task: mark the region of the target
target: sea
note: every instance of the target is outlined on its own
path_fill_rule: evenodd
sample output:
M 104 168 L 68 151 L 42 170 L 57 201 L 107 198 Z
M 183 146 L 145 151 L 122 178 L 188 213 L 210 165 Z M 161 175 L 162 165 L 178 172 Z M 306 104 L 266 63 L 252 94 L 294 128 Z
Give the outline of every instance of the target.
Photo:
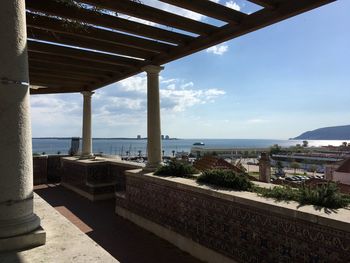
M 199 142 L 203 142 L 206 148 L 245 148 L 249 149 L 260 148 L 267 148 L 275 144 L 285 147 L 294 146 L 298 144 L 302 144 L 303 140 L 285 140 L 263 139 L 171 139 L 162 141 L 162 146 L 165 156 L 172 156 L 173 151 L 178 152 L 189 152 L 194 143 Z M 93 139 L 93 152 L 111 155 L 116 155 L 125 156 L 128 151 L 130 156 L 136 156 L 140 154 L 145 157 L 147 145 L 147 140 L 143 139 Z M 58 154 L 56 153 L 67 154 L 71 146 L 71 139 L 67 138 L 33 138 L 33 153 Z M 341 145 L 345 140 L 308 140 L 308 145 L 316 147 L 332 145 L 337 146 Z M 345 142 L 350 143 L 350 140 Z

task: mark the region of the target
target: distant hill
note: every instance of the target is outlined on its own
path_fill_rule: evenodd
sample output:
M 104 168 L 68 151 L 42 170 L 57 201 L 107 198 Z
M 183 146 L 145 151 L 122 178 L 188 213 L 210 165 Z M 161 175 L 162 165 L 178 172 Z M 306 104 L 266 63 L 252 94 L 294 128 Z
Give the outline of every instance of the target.
M 291 139 L 304 140 L 350 140 L 350 125 L 346 125 L 344 126 L 338 126 L 321 128 L 311 131 L 309 131 L 305 132 L 298 136 Z

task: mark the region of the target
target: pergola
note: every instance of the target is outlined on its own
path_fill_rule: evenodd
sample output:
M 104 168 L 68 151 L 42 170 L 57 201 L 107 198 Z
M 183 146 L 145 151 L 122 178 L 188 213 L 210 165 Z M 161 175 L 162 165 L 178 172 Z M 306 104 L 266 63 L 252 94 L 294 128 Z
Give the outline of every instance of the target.
M 31 89 L 31 94 L 38 94 L 92 91 L 102 87 L 142 72 L 142 68 L 148 65 L 161 65 L 231 39 L 235 38 L 328 3 L 334 0 L 248 0 L 262 7 L 259 11 L 249 14 L 234 10 L 223 5 L 207 0 L 159 0 L 162 2 L 177 6 L 203 15 L 215 20 L 219 20 L 222 25 L 218 26 L 198 21 L 143 4 L 142 1 L 122 0 L 115 1 L 103 0 L 74 0 L 84 6 L 72 6 L 61 0 L 26 0 L 26 9 L 30 84 L 37 87 Z M 155 27 L 144 23 L 136 22 L 135 19 L 141 19 L 154 23 Z M 104 10 L 97 13 L 96 10 Z M 127 19 L 122 15 L 128 15 Z
M 144 4 L 140 1 L 124 0 L 74 0 L 74 2 L 65 0 L 0 0 L 0 121 L 1 125 L 0 148 L 0 251 L 4 248 L 23 248 L 44 243 L 35 232 L 41 222 L 33 212 L 32 159 L 29 94 L 41 94 L 79 92 L 84 95 L 83 138 L 83 155 L 89 157 L 91 153 L 91 97 L 93 91 L 146 70 L 148 78 L 147 96 L 148 148 L 148 160 L 149 168 L 154 168 L 161 160 L 159 89 L 159 72 L 163 69 L 161 65 L 223 42 L 232 39 L 326 4 L 336 0 L 248 0 L 261 7 L 258 11 L 248 14 L 234 10 L 218 3 L 207 0 L 158 0 L 172 5 L 207 16 L 212 24 L 201 22 Z M 150 22 L 141 24 L 140 19 Z

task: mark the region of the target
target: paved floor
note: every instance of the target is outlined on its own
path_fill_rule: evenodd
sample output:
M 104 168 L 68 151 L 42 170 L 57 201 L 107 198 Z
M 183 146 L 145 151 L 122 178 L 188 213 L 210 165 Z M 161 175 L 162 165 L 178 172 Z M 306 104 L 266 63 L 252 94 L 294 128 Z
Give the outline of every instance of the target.
M 57 210 L 113 256 L 122 263 L 179 263 L 199 263 L 201 262 L 167 242 L 131 223 L 117 216 L 114 212 L 114 200 L 104 201 L 92 202 L 59 185 L 41 185 L 35 187 L 35 192 L 39 195 Z
M 46 201 L 36 194 L 34 196 L 34 211 L 41 219 L 41 224 L 46 234 L 46 241 L 45 245 L 40 246 L 29 249 L 23 250 L 12 251 L 0 253 L 0 263 L 120 263 L 110 254 L 80 230 L 66 218 L 59 213 L 56 209 L 49 205 Z

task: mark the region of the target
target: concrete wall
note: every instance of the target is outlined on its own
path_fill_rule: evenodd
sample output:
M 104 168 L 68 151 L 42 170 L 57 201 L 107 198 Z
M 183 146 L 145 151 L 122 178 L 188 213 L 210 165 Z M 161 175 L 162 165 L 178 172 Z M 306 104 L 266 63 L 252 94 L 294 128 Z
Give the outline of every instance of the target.
M 345 209 L 340 209 L 336 212 L 316 210 L 310 206 L 300 207 L 295 203 L 279 203 L 259 197 L 254 193 L 217 190 L 196 183 L 188 179 L 179 178 L 169 179 L 146 175 L 133 174 L 130 170 L 126 177 L 126 192 L 124 196 L 117 196 L 116 213 L 164 238 L 195 256 L 209 262 L 347 262 L 350 257 L 350 212 Z

